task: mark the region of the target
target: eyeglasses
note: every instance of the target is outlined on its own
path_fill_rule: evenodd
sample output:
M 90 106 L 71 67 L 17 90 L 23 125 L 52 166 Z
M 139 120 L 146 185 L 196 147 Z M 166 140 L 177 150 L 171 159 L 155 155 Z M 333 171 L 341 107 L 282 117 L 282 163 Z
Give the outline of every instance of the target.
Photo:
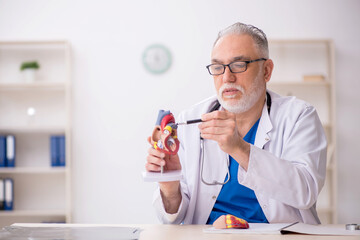
M 235 61 L 230 63 L 226 65 L 222 64 L 211 64 L 207 66 L 206 67 L 211 75 L 220 75 L 224 74 L 226 66 L 228 66 L 230 71 L 233 73 L 238 73 L 245 72 L 247 69 L 247 64 L 254 62 L 261 61 L 265 61 L 268 59 L 264 58 L 260 58 L 258 59 L 246 61 Z

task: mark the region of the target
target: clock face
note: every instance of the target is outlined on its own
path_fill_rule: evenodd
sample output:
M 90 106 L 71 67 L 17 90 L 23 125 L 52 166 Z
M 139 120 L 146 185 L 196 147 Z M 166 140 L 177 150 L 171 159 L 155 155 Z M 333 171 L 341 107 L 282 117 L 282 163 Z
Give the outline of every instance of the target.
M 156 74 L 160 74 L 165 72 L 170 68 L 172 59 L 171 58 L 171 54 L 169 50 L 164 46 L 159 44 L 155 44 L 157 45 L 152 45 L 145 49 L 144 53 L 143 54 L 143 63 L 146 69 L 150 72 Z

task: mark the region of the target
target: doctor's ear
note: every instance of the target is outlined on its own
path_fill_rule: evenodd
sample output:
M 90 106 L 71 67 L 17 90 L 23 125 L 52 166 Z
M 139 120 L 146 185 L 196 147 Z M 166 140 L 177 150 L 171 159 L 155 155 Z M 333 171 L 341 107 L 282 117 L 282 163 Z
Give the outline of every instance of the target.
M 265 82 L 268 82 L 270 80 L 274 66 L 273 60 L 269 59 L 264 62 L 264 78 Z

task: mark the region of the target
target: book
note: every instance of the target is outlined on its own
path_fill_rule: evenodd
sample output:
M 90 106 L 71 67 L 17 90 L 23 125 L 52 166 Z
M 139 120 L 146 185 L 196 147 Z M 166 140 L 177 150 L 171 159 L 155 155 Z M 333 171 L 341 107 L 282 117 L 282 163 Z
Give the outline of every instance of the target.
M 4 200 L 5 198 L 4 206 L 4 210 L 9 211 L 13 210 L 13 204 L 14 192 L 14 188 L 13 179 L 9 178 L 5 178 L 4 181 L 5 189 Z
M 15 167 L 15 136 L 13 135 L 7 135 L 6 138 L 6 167 Z
M 0 210 L 4 210 L 5 202 L 5 186 L 4 179 L 1 179 L 0 177 Z
M 6 136 L 2 135 L 0 135 L 0 167 L 6 167 Z
M 303 78 L 304 81 L 307 82 L 321 82 L 325 81 L 325 76 L 323 75 L 304 75 Z
M 50 136 L 50 159 L 51 165 L 52 167 L 56 167 L 59 166 L 59 147 L 58 140 L 57 136 Z
M 59 153 L 59 157 L 58 161 L 59 160 L 58 164 L 59 166 L 63 166 L 63 168 L 66 164 L 66 162 L 65 155 L 66 157 L 65 150 L 65 137 L 64 135 L 62 136 L 58 136 L 58 141 Z
M 50 152 L 51 166 L 53 167 L 57 167 L 62 166 L 63 168 L 66 164 L 66 162 L 65 155 L 66 157 L 65 150 L 65 136 L 63 135 L 53 135 L 51 136 L 50 137 Z

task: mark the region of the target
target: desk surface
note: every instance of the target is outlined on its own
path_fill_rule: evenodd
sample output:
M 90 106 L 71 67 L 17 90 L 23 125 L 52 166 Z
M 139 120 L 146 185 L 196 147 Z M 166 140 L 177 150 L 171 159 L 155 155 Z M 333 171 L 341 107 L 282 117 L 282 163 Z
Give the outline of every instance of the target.
M 183 240 L 195 239 L 198 240 L 233 240 L 238 239 L 255 240 L 259 239 L 260 240 L 287 239 L 296 240 L 309 239 L 313 240 L 322 239 L 332 239 L 336 240 L 340 239 L 353 240 L 353 239 L 360 240 L 360 236 L 330 236 L 308 235 L 297 234 L 275 235 L 242 234 L 218 234 L 204 233 L 202 229 L 210 227 L 205 225 L 128 225 L 133 227 L 135 226 L 143 229 L 140 235 L 140 240 Z M 344 225 L 331 225 L 331 226 L 340 228 L 344 228 Z
M 314 240 L 321 239 L 337 239 L 354 240 L 352 239 L 360 240 L 360 235 L 356 236 L 326 236 L 314 235 L 292 234 L 280 235 L 272 234 L 274 235 L 258 234 L 230 234 L 208 233 L 204 233 L 203 229 L 211 227 L 208 225 L 164 225 L 158 224 L 154 225 L 138 224 L 108 224 L 104 225 L 94 224 L 45 224 L 14 224 L 15 226 L 38 227 L 55 227 L 60 226 L 79 227 L 125 227 L 138 228 L 142 229 L 139 240 L 190 240 L 215 240 L 219 239 L 224 240 L 230 240 L 239 239 L 254 240 L 258 239 L 262 240 L 283 239 L 297 240 L 308 239 Z M 334 228 L 344 229 L 345 225 L 325 225 Z

